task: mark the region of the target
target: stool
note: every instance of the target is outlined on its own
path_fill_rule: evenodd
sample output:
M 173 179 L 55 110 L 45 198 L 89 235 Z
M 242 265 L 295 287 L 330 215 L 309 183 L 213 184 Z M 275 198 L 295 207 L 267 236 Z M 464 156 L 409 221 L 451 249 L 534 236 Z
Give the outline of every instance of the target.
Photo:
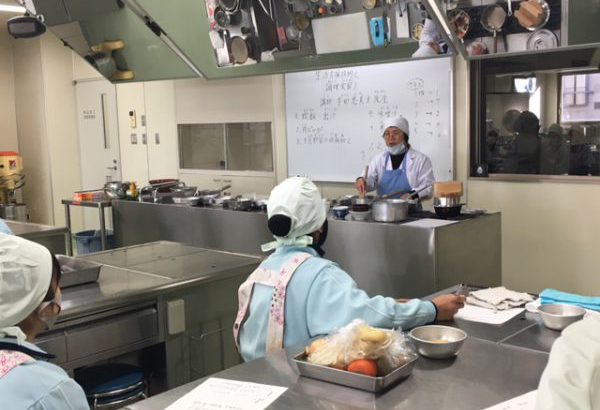
M 76 378 L 79 383 L 82 387 L 90 404 L 93 409 L 104 409 L 119 408 L 123 406 L 146 398 L 146 383 L 142 369 L 134 365 L 114 363 L 116 364 L 106 364 L 85 368 L 79 371 Z

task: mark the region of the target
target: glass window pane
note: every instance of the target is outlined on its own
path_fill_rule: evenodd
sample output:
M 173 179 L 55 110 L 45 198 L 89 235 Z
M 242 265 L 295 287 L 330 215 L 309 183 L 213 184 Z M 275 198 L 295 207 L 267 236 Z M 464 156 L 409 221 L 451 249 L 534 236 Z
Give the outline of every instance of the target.
M 232 123 L 226 124 L 226 134 L 228 162 L 228 169 L 239 171 L 258 171 L 273 172 L 273 166 L 271 122 L 258 122 L 256 123 Z
M 206 169 L 213 170 L 226 169 L 225 147 L 224 124 L 178 124 L 179 144 L 180 168 L 185 169 Z
M 499 174 L 522 174 L 600 176 L 600 96 L 596 102 L 596 93 L 600 94 L 600 73 L 569 75 L 545 72 L 546 73 L 531 73 L 529 78 L 518 75 L 489 75 L 486 79 L 487 92 L 484 99 L 486 106 L 486 120 L 483 147 L 484 161 L 487 165 L 488 172 Z M 559 117 L 559 106 L 563 108 Z

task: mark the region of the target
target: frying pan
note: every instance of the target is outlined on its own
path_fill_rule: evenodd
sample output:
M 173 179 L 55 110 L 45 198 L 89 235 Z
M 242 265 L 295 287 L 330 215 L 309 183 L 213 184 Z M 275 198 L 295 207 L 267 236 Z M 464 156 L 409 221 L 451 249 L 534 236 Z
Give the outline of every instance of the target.
M 506 12 L 501 6 L 497 4 L 492 4 L 494 5 L 487 6 L 484 10 L 481 17 L 481 23 L 484 29 L 493 34 L 494 40 L 494 53 L 498 52 L 497 51 L 497 40 L 496 35 L 502 28 L 506 20 Z
M 546 0 L 532 0 L 528 1 L 522 1 L 519 10 L 515 11 L 515 16 L 521 26 L 530 31 L 534 31 L 541 28 L 546 25 L 549 20 L 550 16 L 550 8 Z M 529 13 L 523 13 L 524 8 L 523 5 L 525 3 L 534 3 L 541 8 L 541 15 L 538 24 L 530 24 L 530 19 L 527 17 Z

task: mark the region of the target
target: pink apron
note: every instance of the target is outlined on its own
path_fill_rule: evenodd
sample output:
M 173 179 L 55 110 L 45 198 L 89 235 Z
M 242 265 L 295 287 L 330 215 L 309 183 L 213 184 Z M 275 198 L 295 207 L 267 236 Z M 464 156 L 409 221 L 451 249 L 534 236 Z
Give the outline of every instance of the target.
M 233 330 L 235 343 L 240 351 L 239 336 L 241 327 L 247 318 L 249 308 L 255 283 L 276 288 L 273 293 L 269 316 L 266 349 L 267 353 L 283 348 L 283 342 L 285 322 L 285 303 L 287 286 L 293 275 L 299 266 L 312 256 L 307 253 L 302 253 L 294 256 L 279 272 L 258 267 L 240 287 L 238 292 L 239 308 Z
M 24 353 L 18 351 L 6 350 L 0 350 L 0 379 L 10 372 L 11 370 L 24 363 L 36 360 L 30 356 Z

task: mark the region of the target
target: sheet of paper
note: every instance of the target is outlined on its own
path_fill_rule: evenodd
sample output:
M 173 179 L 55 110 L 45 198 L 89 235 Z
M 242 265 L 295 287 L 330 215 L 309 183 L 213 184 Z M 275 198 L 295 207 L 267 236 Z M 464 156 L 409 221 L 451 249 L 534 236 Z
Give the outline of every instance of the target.
M 438 219 L 428 218 L 424 218 L 416 221 L 410 222 L 403 224 L 405 226 L 416 226 L 426 228 L 434 228 L 448 225 L 453 224 L 459 221 L 454 221 Z
M 261 410 L 266 408 L 288 389 L 284 387 L 276 386 L 230 380 L 218 378 L 210 378 L 203 383 L 168 407 L 167 410 L 202 410 L 206 409 L 213 410 Z
M 359 12 L 324 18 L 316 18 L 311 20 L 317 54 L 358 50 L 365 49 L 369 49 L 371 46 L 369 30 L 367 18 L 365 12 Z
M 532 391 L 504 402 L 498 404 L 483 410 L 534 410 L 536 401 L 537 390 Z
M 503 311 L 497 311 L 467 304 L 466 303 L 465 307 L 459 310 L 455 317 L 456 318 L 464 320 L 497 325 L 503 324 L 522 312 L 524 311 L 524 308 L 515 308 Z

